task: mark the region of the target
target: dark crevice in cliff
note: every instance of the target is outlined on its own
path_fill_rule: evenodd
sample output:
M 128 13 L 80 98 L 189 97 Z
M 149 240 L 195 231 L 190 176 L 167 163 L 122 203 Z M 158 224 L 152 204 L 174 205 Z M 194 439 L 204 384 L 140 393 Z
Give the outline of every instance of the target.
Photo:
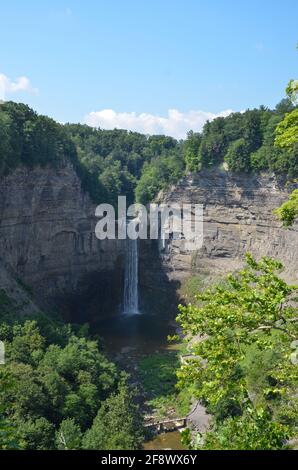
M 139 258 L 140 282 L 139 288 L 140 292 L 140 306 L 143 313 L 154 314 L 162 316 L 169 319 L 174 317 L 177 313 L 177 306 L 179 301 L 178 292 L 180 285 L 180 280 L 170 280 L 168 274 L 167 269 L 163 263 L 162 259 L 159 254 L 158 245 L 158 240 L 143 240 L 140 244 L 140 254 Z

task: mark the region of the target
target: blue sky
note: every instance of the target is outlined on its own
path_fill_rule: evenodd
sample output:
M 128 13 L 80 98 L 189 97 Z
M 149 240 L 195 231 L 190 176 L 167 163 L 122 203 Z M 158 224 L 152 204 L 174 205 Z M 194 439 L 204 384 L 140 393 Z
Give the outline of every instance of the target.
M 150 132 L 161 131 L 178 136 L 184 133 L 187 126 L 200 128 L 206 119 L 223 112 L 242 110 L 262 104 L 273 107 L 283 96 L 285 86 L 289 79 L 298 77 L 298 54 L 295 48 L 298 38 L 298 4 L 297 0 L 129 0 L 87 0 L 13 1 L 1 3 L 0 97 L 25 102 L 41 113 L 49 115 L 60 121 L 86 122 L 104 127 L 127 127 Z

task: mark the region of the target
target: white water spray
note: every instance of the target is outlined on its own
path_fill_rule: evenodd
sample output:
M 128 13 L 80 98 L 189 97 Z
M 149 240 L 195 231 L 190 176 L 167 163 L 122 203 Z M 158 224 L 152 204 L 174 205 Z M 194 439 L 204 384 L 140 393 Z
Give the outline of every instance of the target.
M 139 314 L 138 301 L 138 239 L 134 240 L 129 238 L 126 241 L 126 257 L 125 264 L 124 285 L 123 308 L 123 314 L 130 315 Z

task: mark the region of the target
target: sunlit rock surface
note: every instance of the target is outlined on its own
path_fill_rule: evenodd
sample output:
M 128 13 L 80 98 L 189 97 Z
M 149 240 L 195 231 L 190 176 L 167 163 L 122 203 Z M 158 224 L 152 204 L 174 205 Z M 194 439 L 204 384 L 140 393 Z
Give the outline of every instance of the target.
M 203 246 L 200 250 L 191 252 L 184 249 L 184 242 L 180 240 L 175 240 L 170 243 L 167 249 L 161 252 L 162 262 L 169 278 L 180 281 L 194 273 L 198 273 L 204 276 L 220 276 L 228 272 L 233 272 L 242 266 L 245 253 L 249 251 L 257 258 L 268 256 L 278 259 L 284 263 L 285 269 L 283 276 L 288 280 L 298 282 L 298 223 L 289 229 L 283 228 L 272 212 L 277 207 L 286 200 L 293 187 L 284 183 L 269 175 L 255 176 L 248 174 L 233 174 L 223 171 L 211 169 L 203 171 L 195 175 L 190 175 L 170 190 L 160 195 L 160 201 L 170 203 L 181 203 L 204 204 L 204 239 Z

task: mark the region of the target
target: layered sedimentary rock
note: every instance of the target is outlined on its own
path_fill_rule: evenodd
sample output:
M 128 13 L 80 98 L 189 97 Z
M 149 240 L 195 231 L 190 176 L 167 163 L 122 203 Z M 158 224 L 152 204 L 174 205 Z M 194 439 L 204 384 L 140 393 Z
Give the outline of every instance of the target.
M 95 215 L 95 206 L 91 201 L 87 193 L 82 190 L 80 180 L 70 164 L 58 169 L 46 168 L 20 168 L 0 180 L 0 256 L 2 264 L 7 266 L 24 282 L 33 287 L 38 297 L 42 299 L 50 299 L 74 291 L 80 286 L 83 279 L 92 273 L 102 273 L 102 278 L 108 277 L 117 272 L 117 267 L 120 262 L 122 250 L 120 243 L 116 240 L 100 241 L 96 239 L 94 230 L 96 222 Z
M 278 181 L 276 177 L 268 175 L 256 176 L 245 174 L 232 174 L 225 171 L 215 170 L 205 170 L 195 175 L 189 176 L 183 180 L 179 184 L 160 196 L 161 201 L 169 203 L 180 203 L 203 204 L 204 210 L 204 237 L 202 249 L 195 251 L 186 251 L 184 240 L 172 240 L 167 249 L 161 252 L 162 262 L 169 278 L 180 281 L 194 273 L 198 273 L 203 276 L 214 277 L 237 270 L 242 266 L 245 253 L 249 251 L 257 258 L 268 256 L 281 260 L 285 267 L 283 275 L 287 280 L 298 282 L 298 223 L 288 229 L 284 229 L 273 214 L 273 210 L 286 200 L 293 186 Z
M 38 299 L 46 303 L 66 298 L 70 295 L 82 293 L 83 302 L 77 304 L 76 297 L 71 298 L 69 313 L 79 317 L 81 310 L 92 311 L 92 315 L 107 314 L 120 307 L 123 285 L 124 241 L 110 240 L 100 241 L 95 238 L 95 206 L 82 188 L 80 180 L 70 164 L 58 169 L 46 168 L 20 168 L 0 180 L 0 249 L 1 287 L 14 289 L 13 282 L 8 280 L 13 278 L 31 286 Z M 171 303 L 176 306 L 176 293 L 180 283 L 185 278 L 197 273 L 206 278 L 221 276 L 242 266 L 245 253 L 249 251 L 257 258 L 265 255 L 280 259 L 285 265 L 284 277 L 288 280 L 298 282 L 298 224 L 284 230 L 271 211 L 285 201 L 293 187 L 280 182 L 272 175 L 256 176 L 244 174 L 232 174 L 218 170 L 209 170 L 186 178 L 170 190 L 160 196 L 163 202 L 200 204 L 204 206 L 204 245 L 199 251 L 187 251 L 184 240 L 172 240 L 167 248 L 158 252 L 157 241 L 140 241 L 139 271 L 140 303 L 142 311 L 165 311 Z

